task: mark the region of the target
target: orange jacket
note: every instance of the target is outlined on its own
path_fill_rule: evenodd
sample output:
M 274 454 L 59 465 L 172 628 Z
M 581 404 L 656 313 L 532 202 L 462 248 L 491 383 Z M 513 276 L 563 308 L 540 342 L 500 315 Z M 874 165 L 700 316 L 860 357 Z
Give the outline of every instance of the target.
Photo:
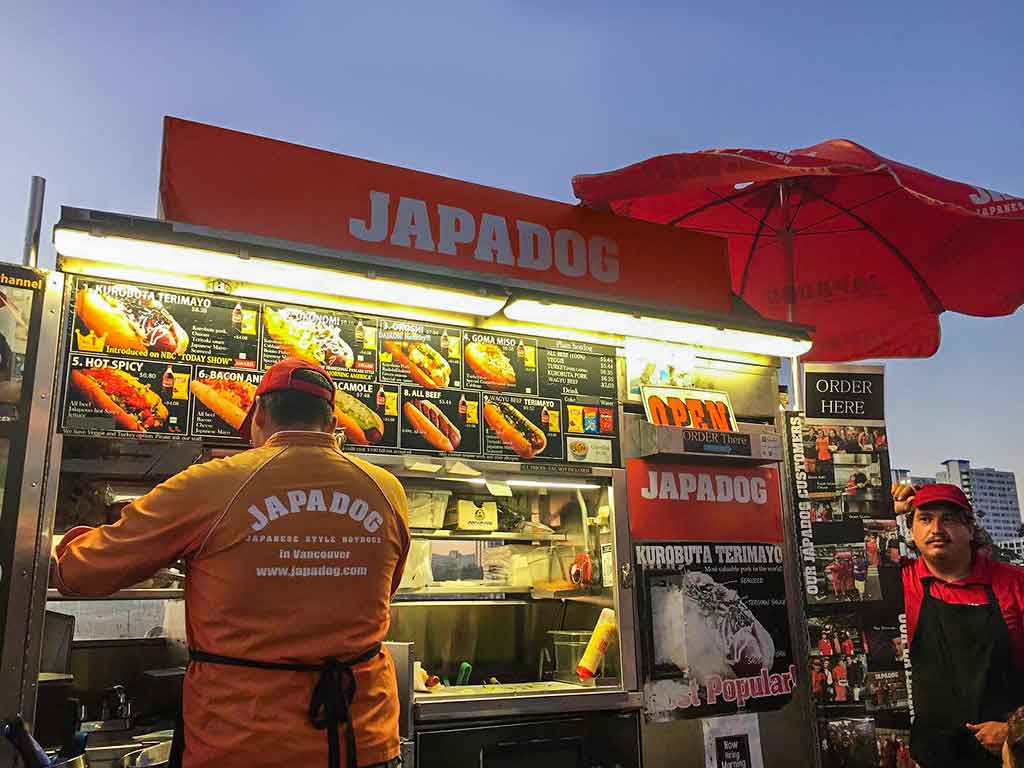
M 339 451 L 332 436 L 315 432 L 280 432 L 260 448 L 188 468 L 124 508 L 120 520 L 60 543 L 55 585 L 67 595 L 102 596 L 137 583 L 178 558 L 187 561 L 186 620 L 189 646 L 206 652 L 254 660 L 316 664 L 326 657 L 354 658 L 384 639 L 390 624 L 390 600 L 400 582 L 409 546 L 408 513 L 405 494 L 398 480 L 387 471 Z M 307 709 L 316 673 L 269 671 L 195 662 L 189 669 L 184 684 L 185 768 L 250 768 L 327 765 L 326 735 L 308 724 Z M 384 652 L 354 669 L 357 691 L 352 710 L 360 764 L 387 762 L 399 755 L 397 687 L 392 659 Z

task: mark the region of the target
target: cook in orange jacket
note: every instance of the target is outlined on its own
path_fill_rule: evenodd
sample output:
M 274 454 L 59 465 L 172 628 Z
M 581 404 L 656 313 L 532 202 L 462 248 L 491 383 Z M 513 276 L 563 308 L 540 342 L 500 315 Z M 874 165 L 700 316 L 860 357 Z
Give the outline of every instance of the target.
M 339 451 L 334 438 L 334 384 L 320 367 L 289 358 L 266 371 L 242 430 L 255 447 L 232 457 L 192 466 L 125 507 L 116 524 L 70 531 L 58 547 L 53 577 L 57 588 L 68 596 L 104 596 L 136 583 L 179 558 L 186 561 L 187 634 L 191 658 L 183 689 L 183 723 L 176 729 L 174 761 L 186 768 L 276 768 L 283 766 L 378 766 L 397 762 L 399 751 L 397 686 L 393 663 L 381 644 L 388 630 L 390 601 L 399 584 L 409 547 L 407 500 L 399 481 L 387 471 Z

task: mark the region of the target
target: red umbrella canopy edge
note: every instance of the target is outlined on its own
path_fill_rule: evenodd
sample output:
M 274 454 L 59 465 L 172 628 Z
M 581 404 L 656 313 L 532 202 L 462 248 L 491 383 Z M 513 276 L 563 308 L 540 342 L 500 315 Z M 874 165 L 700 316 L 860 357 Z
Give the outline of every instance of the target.
M 939 313 L 949 310 L 987 318 L 1012 314 L 1024 303 L 1024 199 L 948 179 L 883 157 L 849 140 L 840 139 L 789 152 L 746 149 L 723 149 L 658 156 L 615 171 L 574 177 L 573 191 L 585 205 L 631 217 L 728 237 L 733 291 L 766 317 L 814 326 L 814 347 L 804 358 L 809 361 L 841 361 L 890 357 L 928 357 L 936 352 L 940 339 Z

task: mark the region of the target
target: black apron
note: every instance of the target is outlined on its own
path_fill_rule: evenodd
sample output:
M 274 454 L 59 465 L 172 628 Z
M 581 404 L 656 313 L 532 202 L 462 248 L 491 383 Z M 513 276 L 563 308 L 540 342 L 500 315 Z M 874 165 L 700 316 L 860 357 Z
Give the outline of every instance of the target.
M 991 586 L 986 584 L 988 602 L 984 605 L 950 604 L 937 600 L 931 593 L 932 578 L 924 579 L 922 604 L 910 651 L 915 715 L 911 733 L 911 755 L 924 768 L 999 768 L 1001 760 L 985 750 L 965 723 L 979 724 L 989 721 L 1004 722 L 1023 694 L 1013 688 L 1019 676 L 1014 671 L 1010 634 Z
M 210 663 L 264 670 L 314 672 L 319 673 L 311 694 L 308 715 L 309 723 L 318 730 L 326 730 L 328 749 L 328 768 L 340 768 L 340 746 L 339 727 L 342 723 L 347 726 L 346 747 L 346 768 L 358 768 L 356 741 L 351 715 L 351 706 L 356 694 L 356 682 L 352 671 L 355 666 L 375 658 L 381 651 L 382 645 L 378 643 L 358 657 L 343 661 L 330 657 L 315 665 L 250 660 L 218 655 L 189 648 L 190 662 Z M 184 749 L 183 686 L 168 768 L 182 768 Z

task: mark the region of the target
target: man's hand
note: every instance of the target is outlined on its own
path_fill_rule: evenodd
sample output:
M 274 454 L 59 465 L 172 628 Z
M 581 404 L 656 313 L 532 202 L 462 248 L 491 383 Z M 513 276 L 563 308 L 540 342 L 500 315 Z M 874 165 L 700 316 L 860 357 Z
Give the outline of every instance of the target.
M 916 492 L 912 485 L 899 483 L 894 483 L 891 488 L 891 491 L 895 506 L 895 511 L 898 516 L 912 511 L 912 500 Z
M 975 724 L 967 723 L 966 726 L 974 735 L 980 744 L 988 751 L 993 754 L 999 756 L 1007 737 L 1007 722 L 988 721 L 980 724 Z

